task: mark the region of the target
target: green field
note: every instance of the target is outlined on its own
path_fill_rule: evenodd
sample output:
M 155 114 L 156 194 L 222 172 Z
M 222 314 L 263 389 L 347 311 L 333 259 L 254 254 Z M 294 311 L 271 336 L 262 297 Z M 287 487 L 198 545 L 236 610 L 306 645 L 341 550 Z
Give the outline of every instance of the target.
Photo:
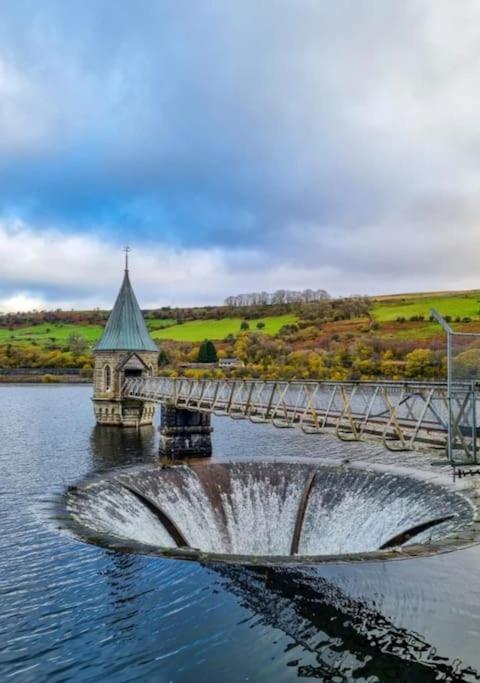
M 241 318 L 227 318 L 220 320 L 211 319 L 175 324 L 175 319 L 154 319 L 148 321 L 148 326 L 154 339 L 165 339 L 177 341 L 198 342 L 207 338 L 215 340 L 222 339 L 231 334 L 237 335 L 240 331 Z M 46 323 L 11 330 L 7 328 L 0 328 L 0 344 L 28 345 L 35 341 L 39 346 L 56 345 L 63 345 L 67 343 L 69 336 L 73 333 L 81 335 L 91 344 L 96 343 L 102 334 L 103 328 L 99 325 L 51 324 Z M 294 315 L 269 316 L 261 319 L 265 324 L 265 328 L 260 331 L 270 335 L 276 334 L 283 325 L 296 323 L 297 319 Z M 251 331 L 257 331 L 256 324 L 261 320 L 255 320 L 250 323 Z
M 0 328 L 0 343 L 22 344 L 23 345 L 35 342 L 42 346 L 53 344 L 60 345 L 66 343 L 69 337 L 72 333 L 79 334 L 85 338 L 89 343 L 93 343 L 99 339 L 103 329 L 100 325 L 55 324 L 51 324 L 45 323 L 43 324 L 19 328 L 12 330 L 5 328 Z
M 152 332 L 153 339 L 166 339 L 176 341 L 201 342 L 205 339 L 218 340 L 224 339 L 228 334 L 239 335 L 242 318 L 226 318 L 219 320 L 200 320 L 188 322 Z M 287 324 L 293 324 L 297 322 L 297 317 L 291 314 L 279 316 L 272 316 L 250 321 L 250 331 L 257 331 L 256 325 L 259 321 L 265 323 L 265 327 L 260 331 L 269 335 L 275 335 L 279 331 L 281 327 Z
M 468 317 L 475 319 L 480 319 L 480 291 L 474 291 L 456 294 L 408 295 L 387 299 L 377 300 L 374 304 L 372 313 L 375 319 L 379 322 L 395 321 L 398 317 L 404 317 L 408 320 L 412 316 L 424 316 L 427 320 L 433 307 L 443 316 L 449 315 L 453 318 L 460 317 Z

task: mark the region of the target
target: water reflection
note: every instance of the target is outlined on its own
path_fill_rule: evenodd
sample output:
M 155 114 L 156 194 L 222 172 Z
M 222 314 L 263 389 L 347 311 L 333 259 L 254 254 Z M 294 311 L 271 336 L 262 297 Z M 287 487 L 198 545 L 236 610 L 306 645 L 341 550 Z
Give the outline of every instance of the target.
M 151 426 L 143 426 L 138 429 L 123 429 L 102 425 L 97 425 L 92 429 L 90 444 L 94 471 L 102 471 L 117 467 L 152 462 L 158 458 L 157 448 L 155 436 L 155 428 Z
M 303 664 L 300 658 L 290 660 L 289 665 L 296 668 L 298 677 L 313 678 L 334 683 L 358 679 L 370 681 L 384 681 L 429 683 L 435 681 L 463 682 L 480 681 L 480 673 L 458 660 L 451 660 L 440 653 L 419 634 L 397 626 L 382 614 L 363 601 L 351 598 L 331 582 L 309 571 L 268 568 L 248 568 L 219 566 L 214 570 L 221 575 L 225 587 L 239 597 L 242 605 L 260 616 L 264 624 L 282 630 L 294 643 L 287 649 L 299 648 L 314 655 L 317 664 Z

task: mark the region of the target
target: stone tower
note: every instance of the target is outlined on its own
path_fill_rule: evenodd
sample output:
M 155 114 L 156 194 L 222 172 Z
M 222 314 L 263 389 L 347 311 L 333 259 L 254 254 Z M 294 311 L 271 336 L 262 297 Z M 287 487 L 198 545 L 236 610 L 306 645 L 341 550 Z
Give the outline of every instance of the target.
M 130 283 L 127 252 L 123 282 L 112 311 L 100 340 L 94 349 L 94 388 L 93 401 L 96 420 L 99 424 L 126 427 L 135 427 L 152 424 L 156 404 L 128 399 L 122 397 L 122 386 L 127 377 L 156 376 L 158 367 L 158 348 L 149 335 L 143 316 Z

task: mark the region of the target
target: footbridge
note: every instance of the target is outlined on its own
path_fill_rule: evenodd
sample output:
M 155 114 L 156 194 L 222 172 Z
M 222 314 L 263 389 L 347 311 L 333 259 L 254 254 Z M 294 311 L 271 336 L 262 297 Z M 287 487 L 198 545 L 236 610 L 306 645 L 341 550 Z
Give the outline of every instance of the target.
M 127 378 L 122 388 L 124 397 L 163 405 L 165 410 L 182 411 L 206 415 L 214 414 L 261 423 L 270 423 L 279 428 L 299 428 L 309 434 L 330 433 L 345 441 L 368 439 L 380 440 L 390 450 L 411 450 L 421 448 L 447 450 L 450 432 L 451 458 L 463 463 L 476 462 L 478 429 L 476 419 L 478 395 L 476 382 L 464 382 L 449 394 L 447 382 L 382 382 L 284 381 L 173 378 L 163 377 Z

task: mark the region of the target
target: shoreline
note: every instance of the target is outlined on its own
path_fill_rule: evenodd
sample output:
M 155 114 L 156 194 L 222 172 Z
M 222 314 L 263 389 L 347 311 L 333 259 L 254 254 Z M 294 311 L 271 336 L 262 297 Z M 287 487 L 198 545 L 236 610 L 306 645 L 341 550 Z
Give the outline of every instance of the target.
M 93 382 L 92 378 L 87 378 L 69 375 L 36 375 L 14 374 L 7 375 L 0 375 L 0 385 L 3 384 L 7 385 L 12 384 L 40 384 L 44 385 L 49 384 L 92 384 Z

